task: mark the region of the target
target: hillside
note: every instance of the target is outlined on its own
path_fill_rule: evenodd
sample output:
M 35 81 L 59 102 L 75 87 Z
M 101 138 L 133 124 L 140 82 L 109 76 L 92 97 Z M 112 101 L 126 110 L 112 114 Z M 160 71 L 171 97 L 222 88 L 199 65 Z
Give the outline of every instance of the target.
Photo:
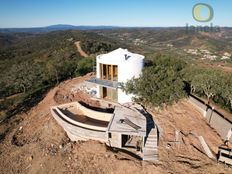
M 18 112 L 29 108 L 38 102 L 45 92 L 62 81 L 92 71 L 94 63 L 94 58 L 96 54 L 105 53 L 120 47 L 129 49 L 131 51 L 146 55 L 146 64 L 155 59 L 157 55 L 167 55 L 171 57 L 176 57 L 184 60 L 189 64 L 193 64 L 205 68 L 210 68 L 222 70 L 226 72 L 232 72 L 232 66 L 231 51 L 232 45 L 231 28 L 222 28 L 220 33 L 206 33 L 202 32 L 196 33 L 188 33 L 182 28 L 111 28 L 109 29 L 83 30 L 85 31 L 75 30 L 57 31 L 45 33 L 26 33 L 22 32 L 16 33 L 12 32 L 0 33 L 0 86 L 0 120 L 13 115 Z M 91 58 L 83 59 L 83 55 L 80 55 L 76 47 L 75 42 L 80 42 L 81 49 Z M 73 26 L 57 25 L 48 28 L 68 28 Z
M 183 28 L 113 28 L 105 30 L 100 29 L 94 30 L 73 30 L 32 33 L 15 32 L 0 33 L 0 146 L 1 162 L 0 172 L 5 173 L 142 173 L 196 173 L 232 173 L 231 169 L 221 164 L 217 164 L 215 160 L 210 160 L 205 154 L 196 136 L 203 136 L 213 153 L 217 154 L 217 147 L 223 143 L 216 131 L 209 126 L 198 111 L 182 96 L 180 101 L 170 106 L 166 106 L 162 109 L 158 110 L 151 106 L 146 108 L 152 115 L 161 128 L 160 132 L 159 157 L 160 161 L 153 163 L 139 161 L 124 153 L 112 151 L 103 144 L 93 141 L 71 143 L 64 131 L 56 122 L 50 114 L 50 107 L 55 105 L 69 102 L 74 100 L 92 102 L 89 96 L 81 92 L 72 97 L 71 93 L 72 87 L 95 75 L 86 73 L 93 72 L 96 55 L 108 52 L 117 48 L 126 48 L 134 52 L 145 55 L 145 67 L 148 75 L 147 79 L 148 85 L 143 88 L 153 87 L 151 81 L 157 87 L 164 90 L 160 95 L 164 95 L 170 99 L 169 92 L 173 93 L 174 89 L 165 92 L 165 85 L 170 83 L 173 88 L 176 79 L 175 68 L 179 71 L 178 75 L 182 77 L 185 72 L 180 69 L 179 64 L 185 70 L 189 70 L 190 79 L 195 75 L 212 75 L 213 71 L 203 71 L 218 69 L 226 72 L 222 77 L 228 76 L 223 82 L 229 79 L 228 73 L 232 72 L 231 56 L 232 52 L 232 29 L 226 27 L 219 33 L 185 33 Z M 225 96 L 221 96 L 221 84 L 217 86 L 220 90 L 220 95 L 216 95 L 216 100 L 230 112 L 232 105 Z M 174 142 L 177 130 L 181 140 L 178 144 Z M 163 86 L 156 85 L 156 77 L 162 82 L 167 79 Z M 181 92 L 186 93 L 187 89 L 181 87 Z M 199 90 L 198 94 L 204 97 L 203 92 Z M 216 81 L 221 79 L 211 77 Z M 228 86 L 223 91 L 230 90 Z M 53 26 L 57 28 L 66 26 Z M 210 58 L 216 56 L 215 60 Z M 157 76 L 151 74 L 156 72 Z M 227 59 L 222 59 L 223 55 Z
M 189 53 L 187 49 L 202 50 L 206 50 L 210 52 L 210 55 L 215 55 L 214 61 L 225 62 L 231 62 L 231 56 L 229 56 L 228 60 L 221 60 L 221 58 L 225 52 L 231 53 L 232 44 L 232 40 L 231 36 L 232 30 L 231 28 L 221 28 L 221 31 L 217 33 L 195 32 L 186 32 L 186 28 L 130 28 L 126 29 L 119 29 L 103 30 L 99 30 L 93 31 L 98 34 L 110 38 L 114 38 L 119 41 L 122 41 L 128 44 L 133 45 L 141 52 L 148 55 L 166 52 L 172 54 L 176 54 L 188 60 L 192 59 L 206 63 L 208 61 L 207 59 L 201 60 L 204 54 L 197 54 L 199 55 Z
M 153 116 L 162 129 L 159 150 L 159 155 L 160 161 L 155 163 L 147 162 L 142 162 L 122 152 L 114 152 L 103 144 L 94 141 L 82 142 L 70 142 L 63 129 L 59 126 L 50 113 L 50 106 L 71 101 L 70 97 L 64 97 L 69 95 L 73 85 L 81 84 L 86 79 L 90 78 L 93 74 L 89 74 L 85 76 L 76 78 L 63 82 L 58 86 L 50 90 L 45 97 L 39 104 L 28 111 L 11 118 L 5 123 L 0 126 L 1 133 L 0 152 L 1 156 L 0 161 L 1 165 L 0 169 L 2 173 L 99 173 L 142 173 L 155 173 L 159 174 L 174 173 L 195 173 L 200 174 L 209 173 L 231 173 L 231 168 L 225 168 L 223 164 L 218 164 L 214 161 L 207 158 L 202 149 L 198 141 L 192 134 L 202 135 L 206 140 L 214 152 L 216 152 L 216 146 L 220 145 L 222 142 L 216 132 L 210 128 L 197 110 L 193 108 L 190 103 L 183 101 L 173 106 L 167 108 L 159 113 L 153 112 Z M 180 130 L 183 142 L 179 144 L 172 143 L 176 130 Z M 88 95 L 80 92 L 78 95 L 79 100 L 87 99 Z
M 133 28 L 130 28 L 126 29 L 120 29 L 102 30 L 98 30 L 92 31 L 104 36 L 109 37 L 118 36 L 113 38 L 116 38 L 114 39 L 122 40 L 129 43 L 134 43 L 136 46 L 136 38 L 137 40 L 137 45 L 146 46 L 153 46 L 153 44 L 161 45 L 162 44 L 173 44 L 173 46 L 178 48 L 189 47 L 197 47 L 195 46 L 202 47 L 207 47 L 207 44 L 214 41 L 220 41 L 218 44 L 214 43 L 211 44 L 218 48 L 223 46 L 220 44 L 224 42 L 229 44 L 225 49 L 224 47 L 225 50 L 229 48 L 230 48 L 232 39 L 231 37 L 232 29 L 230 28 L 221 28 L 221 31 L 217 33 L 217 32 L 213 33 L 199 32 L 187 32 L 185 28 Z M 198 40 L 196 41 L 198 42 L 193 42 L 194 39 Z
M 120 46 L 119 43 L 117 43 L 111 39 L 100 36 L 97 34 L 86 31 L 57 31 L 54 32 L 43 34 L 18 33 L 0 34 L 0 72 L 1 70 L 0 79 L 0 83 L 1 87 L 0 92 L 0 121 L 6 117 L 13 115 L 21 110 L 23 110 L 38 102 L 44 93 L 49 89 L 64 80 L 80 74 L 87 70 L 82 70 L 84 67 L 77 69 L 79 63 L 80 65 L 84 60 L 82 55 L 80 55 L 75 45 L 75 41 L 80 41 L 83 47 L 88 54 L 93 54 L 110 51 Z M 93 58 L 88 58 L 88 64 L 87 71 L 92 68 L 94 60 Z M 91 42 L 91 47 L 88 46 Z

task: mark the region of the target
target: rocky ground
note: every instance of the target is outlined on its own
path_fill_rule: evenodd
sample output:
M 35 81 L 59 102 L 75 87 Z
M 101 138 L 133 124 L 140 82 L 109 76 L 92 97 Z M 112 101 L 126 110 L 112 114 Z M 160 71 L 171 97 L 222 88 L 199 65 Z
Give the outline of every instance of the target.
M 0 145 L 0 170 L 2 174 L 28 173 L 32 174 L 37 173 L 114 173 L 155 173 L 159 174 L 174 173 L 187 173 L 191 174 L 195 173 L 199 174 L 212 173 L 232 173 L 232 168 L 216 162 L 216 160 L 209 159 L 205 154 L 196 136 L 202 136 L 215 154 L 217 151 L 217 147 L 223 143 L 219 136 L 205 121 L 199 112 L 186 100 L 184 100 L 172 106 L 167 107 L 162 110 L 158 111 L 152 108 L 148 109 L 154 117 L 155 122 L 160 125 L 159 162 L 148 162 L 140 161 L 126 154 L 119 152 L 114 152 L 103 144 L 95 141 L 79 142 L 70 142 L 64 131 L 53 118 L 50 113 L 50 106 L 75 100 L 83 100 L 93 105 L 99 104 L 90 100 L 88 94 L 78 91 L 74 95 L 70 92 L 74 85 L 81 83 L 92 75 L 88 75 L 63 82 L 58 86 L 51 90 L 41 102 L 26 113 L 22 113 L 15 116 L 0 125 L 1 140 Z M 177 137 L 175 132 L 179 132 Z M 178 136 L 178 141 L 175 140 Z

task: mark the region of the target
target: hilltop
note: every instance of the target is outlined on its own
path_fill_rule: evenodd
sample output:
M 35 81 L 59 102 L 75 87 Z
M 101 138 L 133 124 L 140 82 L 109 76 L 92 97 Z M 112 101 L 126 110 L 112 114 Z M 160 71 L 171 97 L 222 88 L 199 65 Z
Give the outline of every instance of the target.
M 213 69 L 219 69 L 231 73 L 231 64 L 232 30 L 225 28 L 219 33 L 214 34 L 204 33 L 196 33 L 186 34 L 182 28 L 116 28 L 105 30 L 74 30 L 56 31 L 45 33 L 18 33 L 12 32 L 0 33 L 0 113 L 0 154 L 1 172 L 6 173 L 108 173 L 155 173 L 209 173 L 231 173 L 231 168 L 227 168 L 213 160 L 208 159 L 194 135 L 200 135 L 204 137 L 214 154 L 218 153 L 216 148 L 223 143 L 222 139 L 206 122 L 199 112 L 184 98 L 171 106 L 167 106 L 158 111 L 151 107 L 146 108 L 161 127 L 160 154 L 160 161 L 155 163 L 142 162 L 126 154 L 120 152 L 116 153 L 103 144 L 93 141 L 71 143 L 64 131 L 56 122 L 50 114 L 50 107 L 55 105 L 69 102 L 73 100 L 90 101 L 87 94 L 80 92 L 73 98 L 69 97 L 72 87 L 95 75 L 86 73 L 93 72 L 95 56 L 99 54 L 105 53 L 120 47 L 145 55 L 145 65 L 149 67 L 157 56 L 162 55 L 160 59 L 167 56 L 171 59 L 177 58 L 184 61 L 188 65 Z M 176 131 L 180 131 L 181 144 L 172 143 Z M 217 55 L 216 60 L 211 60 L 206 57 Z M 221 59 L 222 55 L 229 59 Z M 62 28 L 67 26 L 57 26 Z
M 2 173 L 74 173 L 78 172 L 83 173 L 139 173 L 143 170 L 143 173 L 199 173 L 215 173 L 215 171 L 222 173 L 230 173 L 232 169 L 224 167 L 221 163 L 217 165 L 216 161 L 210 160 L 204 153 L 198 141 L 192 134 L 203 135 L 215 154 L 217 150 L 217 146 L 223 142 L 215 131 L 207 125 L 205 121 L 197 110 L 192 107 L 192 105 L 184 100 L 158 113 L 154 111 L 151 112 L 154 118 L 159 124 L 162 129 L 159 150 L 159 162 L 152 163 L 150 162 L 143 162 L 121 152 L 116 153 L 109 149 L 105 145 L 95 141 L 81 142 L 70 142 L 64 130 L 59 126 L 50 113 L 50 107 L 59 104 L 69 102 L 73 100 L 69 96 L 70 92 L 74 85 L 82 84 L 84 80 L 88 79 L 94 75 L 90 74 L 80 77 L 65 81 L 49 91 L 40 103 L 28 111 L 16 115 L 0 126 L 0 130 L 5 132 L 5 137 L 1 140 L 0 147 L 1 158 L 0 160 Z M 180 130 L 184 142 L 179 145 L 170 143 L 175 138 L 175 130 Z M 77 95 L 78 100 L 88 100 L 88 94 L 80 91 Z

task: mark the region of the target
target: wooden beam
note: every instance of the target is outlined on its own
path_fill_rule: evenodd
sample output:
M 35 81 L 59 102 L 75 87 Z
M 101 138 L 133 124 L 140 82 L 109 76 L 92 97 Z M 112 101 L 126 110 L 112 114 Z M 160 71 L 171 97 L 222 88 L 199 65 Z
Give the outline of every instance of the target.
M 113 66 L 115 67 L 114 71 L 114 75 L 116 79 L 117 82 L 118 78 L 118 65 Z
M 113 82 L 113 65 L 111 65 L 111 79 Z
M 100 62 L 100 79 L 103 79 L 103 66 Z
M 102 74 L 102 79 L 104 79 L 104 64 L 101 64 L 102 68 L 102 73 L 101 76 Z
M 108 65 L 106 65 L 106 78 L 108 81 Z

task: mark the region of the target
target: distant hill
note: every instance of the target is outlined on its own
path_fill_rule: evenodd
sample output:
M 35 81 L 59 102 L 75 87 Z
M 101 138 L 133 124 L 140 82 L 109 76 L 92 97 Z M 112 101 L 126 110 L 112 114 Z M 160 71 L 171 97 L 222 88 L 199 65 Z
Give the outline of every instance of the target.
M 183 27 L 167 27 L 165 28 L 123 28 L 107 30 L 97 30 L 91 31 L 98 34 L 109 38 L 113 38 L 116 40 L 123 42 L 127 44 L 131 44 L 137 47 L 141 48 L 141 51 L 146 52 L 158 51 L 171 50 L 170 44 L 173 48 L 172 50 L 175 48 L 179 50 L 187 49 L 191 48 L 192 49 L 205 49 L 209 50 L 213 52 L 227 52 L 232 53 L 232 28 L 221 28 L 221 32 L 186 32 L 186 29 Z
M 119 47 L 128 47 L 111 39 L 88 31 L 72 30 L 67 31 L 57 31 L 42 33 L 24 33 L 18 32 L 0 33 L 0 111 L 0 121 L 6 117 L 10 116 L 14 113 L 31 106 L 39 100 L 46 91 L 60 82 L 66 79 L 74 77 L 84 72 L 92 71 L 92 67 L 95 59 L 91 58 L 83 58 L 79 53 L 74 43 L 80 41 L 82 49 L 90 55 L 99 54 L 111 51 Z M 60 26 L 50 26 L 46 28 L 51 31 L 58 28 L 65 30 L 65 28 L 70 28 L 71 26 L 58 25 Z M 80 66 L 77 70 L 79 64 L 84 65 L 84 68 Z M 83 60 L 82 64 L 79 62 Z
M 68 31 L 75 30 L 88 31 L 89 35 L 94 34 L 101 37 L 103 36 L 112 40 L 112 38 L 115 42 L 122 43 L 136 47 L 138 51 L 144 53 L 148 52 L 170 50 L 170 45 L 177 49 L 207 49 L 213 52 L 219 52 L 217 53 L 227 52 L 232 53 L 231 49 L 232 45 L 232 28 L 221 28 L 221 32 L 214 33 L 206 32 L 200 32 L 186 33 L 185 27 L 128 27 L 106 26 L 78 26 L 61 24 L 43 27 L 31 28 L 0 28 L 0 46 L 7 46 L 16 40 L 24 37 L 42 33 L 46 34 L 50 32 Z
M 33 33 L 42 33 L 54 31 L 71 30 L 91 30 L 112 29 L 120 28 L 122 27 L 110 26 L 78 26 L 62 24 L 56 24 L 58 25 L 54 25 L 43 27 L 25 28 L 0 28 L 0 33 L 8 33 L 13 32 L 20 33 L 18 32 Z

